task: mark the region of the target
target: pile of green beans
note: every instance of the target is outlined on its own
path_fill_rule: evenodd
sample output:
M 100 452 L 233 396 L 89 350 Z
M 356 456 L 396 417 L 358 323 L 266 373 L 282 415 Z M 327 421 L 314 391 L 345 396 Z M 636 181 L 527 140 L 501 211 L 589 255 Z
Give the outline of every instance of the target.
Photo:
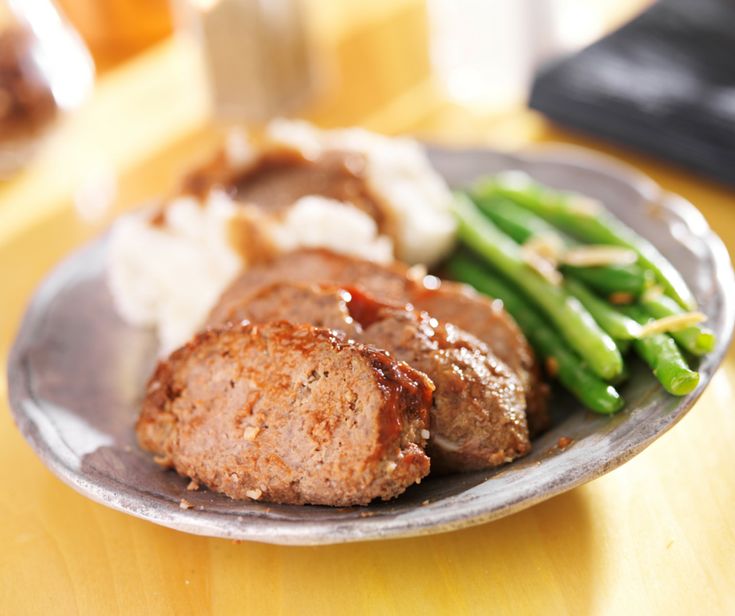
M 670 296 L 685 309 L 696 309 L 696 301 L 680 274 L 659 252 L 654 246 L 603 209 L 586 212 L 575 204 L 580 200 L 578 196 L 551 190 L 537 183 L 529 182 L 525 185 L 515 182 L 504 182 L 501 177 L 486 181 L 482 181 L 473 186 L 473 197 L 480 201 L 488 197 L 504 197 L 529 210 L 553 225 L 586 243 L 619 246 L 632 249 L 638 254 L 640 265 L 651 271 Z
M 473 199 L 482 212 L 504 232 L 521 245 L 535 236 L 555 237 L 561 245 L 572 249 L 580 244 L 576 240 L 553 226 L 540 217 L 504 197 L 494 197 L 491 192 L 490 197 L 476 197 L 473 193 Z M 637 264 L 586 267 L 563 265 L 561 271 L 566 275 L 582 282 L 599 293 L 608 296 L 614 293 L 625 293 L 638 297 L 655 283 L 655 278 L 650 270 L 645 269 Z
M 680 274 L 654 247 L 597 204 L 592 208 L 579 207 L 578 196 L 557 192 L 531 181 L 508 181 L 505 175 L 481 180 L 467 192 L 456 192 L 453 199 L 460 243 L 469 250 L 459 250 L 447 264 L 450 275 L 501 301 L 513 316 L 538 354 L 554 367 L 553 375 L 590 410 L 608 415 L 619 411 L 625 403 L 615 387 L 629 374 L 623 358 L 631 347 L 650 368 L 665 390 L 674 395 L 687 395 L 699 384 L 699 374 L 689 366 L 684 353 L 699 357 L 714 349 L 716 338 L 709 329 L 696 325 L 667 333 L 645 334 L 644 326 L 652 320 L 681 314 L 696 307 L 693 296 Z M 627 265 L 559 266 L 563 279 L 560 285 L 545 278 L 525 262 L 521 245 L 536 237 L 545 237 L 564 250 L 591 244 L 623 247 L 636 252 L 637 262 Z M 615 298 L 625 297 L 628 305 L 622 306 L 612 303 Z

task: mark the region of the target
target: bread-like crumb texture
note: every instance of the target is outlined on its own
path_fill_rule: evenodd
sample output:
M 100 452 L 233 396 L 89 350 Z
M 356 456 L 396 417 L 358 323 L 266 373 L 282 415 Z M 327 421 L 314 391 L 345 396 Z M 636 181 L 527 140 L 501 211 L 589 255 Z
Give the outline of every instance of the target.
M 427 429 L 433 386 L 425 375 L 375 349 L 351 342 L 329 330 L 280 322 L 261 326 L 246 325 L 203 333 L 159 364 L 150 381 L 136 430 L 141 445 L 180 473 L 234 498 L 298 504 L 346 505 L 365 504 L 376 498 L 392 499 L 429 472 L 422 431 Z M 387 473 L 386 465 L 396 465 Z
M 542 380 L 538 363 L 524 335 L 499 301 L 494 301 L 476 292 L 468 286 L 430 276 L 422 277 L 399 263 L 383 265 L 318 249 L 310 249 L 282 255 L 270 263 L 248 269 L 239 276 L 223 294 L 209 316 L 208 325 L 215 326 L 236 320 L 242 305 L 249 305 L 253 297 L 267 286 L 280 282 L 313 283 L 357 287 L 377 300 L 402 305 L 409 303 L 417 310 L 425 311 L 440 321 L 454 325 L 475 337 L 487 345 L 494 355 L 517 375 L 525 392 L 528 427 L 532 436 L 545 430 L 550 422 L 547 406 L 549 389 Z M 332 327 L 330 323 L 325 321 L 324 326 Z
M 322 326 L 343 332 L 351 339 L 386 350 L 394 357 L 425 373 L 434 383 L 431 430 L 423 430 L 421 436 L 429 441 L 427 452 L 432 460 L 432 471 L 449 472 L 484 469 L 503 464 L 527 453 L 530 448 L 526 421 L 524 391 L 516 375 L 498 360 L 484 343 L 450 324 L 445 324 L 423 312 L 380 302 L 355 288 L 286 282 L 266 286 L 237 305 L 231 304 L 230 320 L 236 322 L 266 323 L 279 320 Z

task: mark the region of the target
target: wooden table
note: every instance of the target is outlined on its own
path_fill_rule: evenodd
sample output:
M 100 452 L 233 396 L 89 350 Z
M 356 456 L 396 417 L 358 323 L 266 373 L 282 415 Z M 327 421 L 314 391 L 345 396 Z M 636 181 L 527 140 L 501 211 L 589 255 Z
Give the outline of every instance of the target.
M 209 539 L 168 530 L 95 504 L 59 482 L 37 459 L 11 423 L 4 378 L 0 384 L 0 614 L 237 614 L 447 613 L 735 614 L 735 390 L 735 356 L 732 351 L 699 403 L 679 425 L 635 459 L 601 479 L 503 520 L 457 532 L 414 539 L 326 547 L 292 548 Z M 182 167 L 216 144 L 215 132 L 208 126 L 206 100 L 190 91 L 192 58 L 186 45 L 168 43 L 104 79 L 87 112 L 64 129 L 65 140 L 58 141 L 26 175 L 0 188 L 0 366 L 4 374 L 7 352 L 26 303 L 37 283 L 63 255 L 98 233 L 114 213 L 168 188 Z M 543 141 L 581 143 L 618 156 L 697 204 L 731 250 L 735 249 L 735 193 L 648 158 L 572 136 L 551 127 L 534 114 L 520 110 L 501 118 L 472 113 L 442 101 L 431 83 L 422 83 L 389 104 L 356 119 L 365 125 L 390 132 L 407 131 L 436 139 L 513 147 Z M 114 208 L 88 223 L 80 219 L 72 205 L 75 192 L 107 185 L 116 174 L 118 191 Z

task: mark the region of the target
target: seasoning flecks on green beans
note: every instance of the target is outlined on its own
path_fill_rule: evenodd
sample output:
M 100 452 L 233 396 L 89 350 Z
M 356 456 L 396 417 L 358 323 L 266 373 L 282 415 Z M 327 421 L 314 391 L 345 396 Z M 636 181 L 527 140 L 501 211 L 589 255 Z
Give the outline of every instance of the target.
M 521 173 L 482 180 L 473 186 L 472 195 L 480 200 L 494 196 L 507 198 L 524 207 L 558 228 L 587 243 L 612 245 L 633 249 L 638 255 L 640 264 L 652 271 L 669 296 L 687 310 L 696 309 L 696 300 L 679 273 L 663 255 L 650 243 L 611 215 L 595 201 L 571 194 L 551 190 L 526 178 Z
M 612 379 L 619 375 L 623 368 L 622 357 L 611 337 L 605 333 L 581 303 L 562 288 L 547 281 L 525 263 L 520 253 L 520 247 L 482 214 L 468 197 L 461 193 L 455 193 L 454 210 L 458 223 L 458 235 L 462 243 L 470 248 L 490 265 L 516 284 L 556 326 L 564 339 L 589 365 L 592 370 L 603 379 Z
M 467 194 L 455 193 L 454 211 L 458 224 L 458 238 L 473 254 L 456 252 L 447 264 L 450 274 L 485 294 L 502 300 L 539 355 L 545 359 L 560 383 L 592 411 L 610 414 L 622 409 L 623 400 L 613 385 L 621 383 L 630 372 L 621 355 L 632 345 L 668 393 L 680 396 L 695 390 L 701 376 L 690 366 L 680 348 L 697 357 L 713 350 L 717 341 L 713 332 L 697 323 L 704 315 L 690 311 L 697 304 L 683 279 L 670 263 L 647 241 L 617 220 L 597 202 L 551 190 L 530 180 L 527 176 L 510 180 L 506 176 L 481 180 Z M 536 261 L 538 256 L 546 261 L 541 268 Z
M 545 220 L 505 197 L 500 197 L 492 194 L 484 195 L 474 192 L 470 195 L 482 212 L 487 216 L 504 232 L 517 242 L 522 244 L 537 236 L 555 237 L 564 246 L 571 248 L 580 245 L 577 241 L 557 229 Z M 656 281 L 653 273 L 635 264 L 626 265 L 576 266 L 563 264 L 561 268 L 562 273 L 578 280 L 606 296 L 616 293 L 625 293 L 637 298 Z
M 679 396 L 689 393 L 696 388 L 699 381 L 699 373 L 690 369 L 673 338 L 666 333 L 660 333 L 638 339 L 633 342 L 634 349 L 651 368 L 654 374 L 667 392 Z M 651 316 L 638 306 L 631 306 L 623 309 L 628 315 L 642 325 L 652 320 Z
M 696 356 L 702 356 L 713 350 L 716 342 L 715 334 L 708 328 L 698 325 L 694 325 L 678 331 L 672 331 L 671 335 L 682 348 Z M 661 318 L 684 313 L 678 304 L 670 298 L 660 293 L 645 293 L 641 299 L 641 304 L 652 317 Z

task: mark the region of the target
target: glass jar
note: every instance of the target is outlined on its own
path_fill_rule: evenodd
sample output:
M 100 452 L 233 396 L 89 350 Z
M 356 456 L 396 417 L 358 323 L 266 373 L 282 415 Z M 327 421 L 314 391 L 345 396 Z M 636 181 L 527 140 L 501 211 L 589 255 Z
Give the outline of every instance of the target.
M 94 65 L 84 45 L 74 30 L 66 23 L 50 0 L 0 0 L 0 178 L 7 178 L 26 164 L 60 115 L 78 106 L 90 92 L 94 77 Z
M 215 114 L 220 120 L 236 122 L 261 122 L 280 115 L 292 113 L 302 108 L 314 93 L 315 78 L 311 45 L 308 36 L 302 0 L 179 0 L 177 5 L 183 21 L 190 22 L 199 36 L 212 92 Z

